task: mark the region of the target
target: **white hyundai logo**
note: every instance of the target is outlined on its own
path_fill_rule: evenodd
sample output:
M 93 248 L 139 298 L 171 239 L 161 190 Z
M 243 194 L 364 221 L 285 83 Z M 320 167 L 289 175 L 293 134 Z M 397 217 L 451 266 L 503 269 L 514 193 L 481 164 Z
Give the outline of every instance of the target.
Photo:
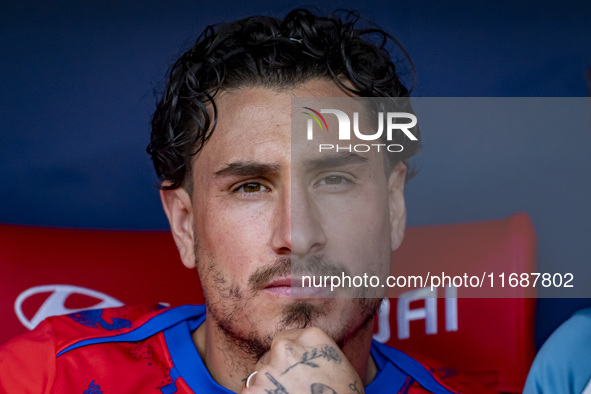
M 377 341 L 382 343 L 386 343 L 390 338 L 391 334 L 390 327 L 390 302 L 388 298 L 384 298 L 380 306 L 379 313 L 377 316 L 378 320 L 378 332 L 373 334 L 373 338 Z
M 99 309 L 122 306 L 124 304 L 118 300 L 108 295 L 94 290 L 72 285 L 65 285 L 56 284 L 52 285 L 43 285 L 30 288 L 21 293 L 17 298 L 14 305 L 15 313 L 22 324 L 30 330 L 34 329 L 37 325 L 47 317 L 75 313 L 87 309 Z M 72 294 L 80 294 L 93 297 L 102 301 L 98 304 L 91 308 L 71 309 L 65 307 L 65 300 Z M 22 310 L 22 305 L 25 300 L 33 295 L 48 292 L 52 293 L 45 301 L 30 320 L 25 316 Z

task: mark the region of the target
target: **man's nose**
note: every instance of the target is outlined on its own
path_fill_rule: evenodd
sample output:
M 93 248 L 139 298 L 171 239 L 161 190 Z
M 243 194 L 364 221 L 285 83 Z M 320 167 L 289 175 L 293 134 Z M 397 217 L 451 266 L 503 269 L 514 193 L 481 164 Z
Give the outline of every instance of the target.
M 327 239 L 322 225 L 321 216 L 317 206 L 305 188 L 292 186 L 290 190 L 285 193 L 277 207 L 279 211 L 276 215 L 277 221 L 273 235 L 273 248 L 280 254 L 290 253 L 295 257 L 302 257 L 320 250 L 325 246 Z

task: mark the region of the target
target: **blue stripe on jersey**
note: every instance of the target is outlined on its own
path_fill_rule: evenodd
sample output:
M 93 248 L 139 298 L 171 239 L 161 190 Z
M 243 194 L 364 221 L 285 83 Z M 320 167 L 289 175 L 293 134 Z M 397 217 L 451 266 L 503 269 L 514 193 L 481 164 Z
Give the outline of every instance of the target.
M 372 353 L 376 359 L 374 351 L 378 352 L 390 362 L 396 365 L 401 370 L 413 378 L 424 388 L 432 393 L 441 394 L 453 394 L 455 393 L 442 386 L 426 368 L 420 363 L 399 350 L 378 342 L 374 340 L 372 346 Z
M 112 342 L 131 342 L 145 339 L 167 328 L 176 324 L 180 321 L 187 320 L 193 317 L 202 315 L 205 319 L 205 305 L 185 305 L 176 308 L 170 309 L 162 313 L 151 318 L 147 322 L 136 328 L 123 334 L 112 336 L 92 338 L 80 341 L 69 346 L 58 353 L 57 357 L 71 350 L 89 345 Z
M 378 342 L 374 341 L 371 348 L 371 355 L 374 360 L 378 370 L 374 379 L 365 389 L 366 394 L 379 394 L 386 393 L 390 394 L 399 393 L 404 386 L 405 382 L 409 378 L 407 374 L 400 369 L 375 348 Z
M 205 319 L 205 313 L 203 316 L 190 322 L 190 321 L 180 322 L 176 325 L 165 330 L 164 335 L 169 352 L 173 363 L 180 375 L 193 392 L 198 393 L 225 394 L 234 393 L 215 382 L 206 368 L 196 348 L 191 335 L 191 327 L 199 326 Z

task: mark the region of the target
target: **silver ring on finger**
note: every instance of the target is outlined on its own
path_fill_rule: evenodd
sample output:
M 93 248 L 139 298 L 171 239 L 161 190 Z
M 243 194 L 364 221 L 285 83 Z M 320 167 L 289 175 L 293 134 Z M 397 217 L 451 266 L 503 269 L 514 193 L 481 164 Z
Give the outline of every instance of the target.
M 245 383 L 245 387 L 247 388 L 250 387 L 250 383 L 252 378 L 259 372 L 257 371 L 253 371 L 248 377 Z

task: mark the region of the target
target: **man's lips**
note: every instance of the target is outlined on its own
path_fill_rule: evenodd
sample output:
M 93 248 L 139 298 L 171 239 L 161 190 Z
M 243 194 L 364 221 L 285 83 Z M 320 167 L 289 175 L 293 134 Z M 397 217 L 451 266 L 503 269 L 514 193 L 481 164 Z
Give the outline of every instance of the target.
M 301 298 L 305 299 L 310 298 L 323 298 L 330 297 L 330 293 L 329 289 L 320 287 L 302 287 L 302 278 L 282 278 L 273 280 L 268 283 L 263 290 L 266 292 L 276 296 L 280 296 L 294 298 Z
M 301 278 L 293 278 L 289 277 L 289 278 L 276 279 L 268 283 L 265 287 L 265 289 L 283 287 L 301 287 L 302 283 L 302 282 Z

